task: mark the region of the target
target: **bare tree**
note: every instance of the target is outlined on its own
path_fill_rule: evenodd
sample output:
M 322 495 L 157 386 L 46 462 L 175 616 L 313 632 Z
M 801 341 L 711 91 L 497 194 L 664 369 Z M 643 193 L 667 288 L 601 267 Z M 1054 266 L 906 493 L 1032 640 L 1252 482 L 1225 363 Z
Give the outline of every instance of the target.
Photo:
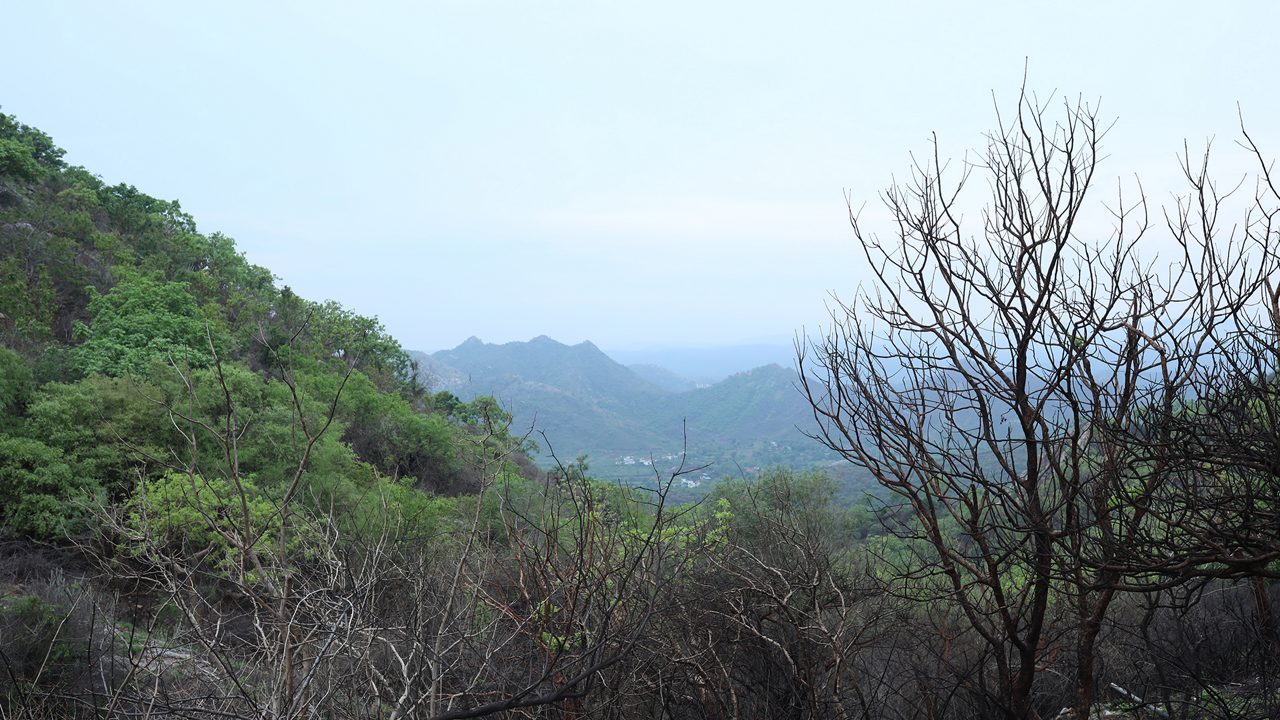
M 518 489 L 499 482 L 477 498 L 477 512 L 471 528 L 460 538 L 458 555 L 444 575 L 447 587 L 431 591 L 442 582 L 424 563 L 422 548 L 413 548 L 382 575 L 410 582 L 403 607 L 391 616 L 415 621 L 379 639 L 396 657 L 397 680 L 376 679 L 375 687 L 397 687 L 395 718 L 421 710 L 430 718 L 469 718 L 555 706 L 566 716 L 584 713 L 618 695 L 630 680 L 640 648 L 650 646 L 664 616 L 676 610 L 673 600 L 681 575 L 707 543 L 707 525 L 666 504 L 670 486 L 691 469 L 676 468 L 651 490 L 611 486 L 589 481 L 576 464 L 554 474 L 548 487 Z M 481 516 L 486 507 L 497 516 Z
M 772 470 L 755 481 L 730 485 L 725 498 L 725 511 L 732 516 L 723 546 L 708 555 L 693 585 L 700 601 L 691 607 L 686 663 L 697 674 L 702 695 L 712 696 L 700 704 L 718 707 L 724 717 L 869 717 L 876 684 L 859 675 L 861 650 L 876 638 L 886 607 L 859 555 L 843 546 L 834 498 L 834 486 L 823 476 L 799 476 L 787 470 Z
M 1197 164 L 1184 155 L 1183 171 L 1191 191 L 1165 216 L 1169 230 L 1187 252 L 1184 267 L 1196 291 L 1194 315 L 1207 330 L 1179 347 L 1166 348 L 1194 358 L 1186 364 L 1187 388 L 1176 404 L 1152 409 L 1137 435 L 1104 428 L 1114 444 L 1145 448 L 1151 456 L 1160 458 L 1165 479 L 1151 504 L 1156 521 L 1116 558 L 1120 565 L 1147 565 L 1156 584 L 1171 584 L 1189 576 L 1223 578 L 1278 578 L 1274 563 L 1280 556 L 1280 518 L 1274 500 L 1280 493 L 1280 195 L 1263 154 L 1242 127 L 1243 146 L 1261 168 L 1243 217 L 1228 224 L 1221 219 L 1223 204 L 1245 186 L 1223 189 L 1210 176 L 1208 150 Z
M 1117 591 L 1137 588 L 1159 553 L 1133 552 L 1155 533 L 1167 535 L 1171 517 L 1157 513 L 1157 499 L 1170 493 L 1176 434 L 1171 424 L 1205 381 L 1205 364 L 1232 328 L 1240 328 L 1266 280 L 1268 263 L 1251 263 L 1259 242 L 1223 244 L 1212 225 L 1217 200 L 1202 181 L 1198 203 L 1169 222 L 1183 254 L 1163 273 L 1138 258 L 1139 243 L 1151 228 L 1142 188 L 1105 204 L 1113 232 L 1103 241 L 1085 224 L 1105 129 L 1085 103 L 1064 103 L 1060 121 L 1051 121 L 1048 106 L 1022 93 L 1013 117 L 1003 118 L 978 161 L 964 164 L 953 181 L 937 152 L 913 168 L 911 183 L 890 187 L 882 196 L 896 227 L 888 240 L 870 231 L 851 207 L 850 220 L 874 273 L 875 287 L 835 306 L 831 331 L 798 347 L 802 384 L 827 445 L 870 473 L 911 509 L 911 521 L 897 527 L 915 557 L 901 590 L 917 600 L 926 595 L 956 608 L 989 652 L 990 671 L 955 681 L 976 685 L 1005 717 L 1030 719 L 1058 699 L 1052 686 L 1036 679 L 1063 657 L 1071 658 L 1070 703 L 1077 718 L 1087 717 L 1097 686 L 1095 662 L 1097 637 Z M 976 173 L 986 177 L 991 195 L 974 230 L 966 224 L 962 191 Z

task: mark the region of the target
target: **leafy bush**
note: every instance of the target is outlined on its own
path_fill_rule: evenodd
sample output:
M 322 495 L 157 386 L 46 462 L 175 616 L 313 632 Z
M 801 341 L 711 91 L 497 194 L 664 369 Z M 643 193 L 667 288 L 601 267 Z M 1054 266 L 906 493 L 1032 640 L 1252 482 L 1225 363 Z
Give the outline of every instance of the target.
M 131 501 L 127 517 L 128 526 L 138 537 L 147 540 L 136 545 L 136 552 L 146 552 L 140 548 L 158 548 L 186 557 L 206 555 L 220 568 L 230 567 L 236 563 L 239 551 L 228 538 L 237 538 L 254 548 L 266 549 L 275 538 L 280 522 L 275 506 L 249 479 L 242 480 L 239 488 L 224 480 L 207 478 L 199 475 L 170 472 L 155 480 L 144 483 L 142 491 Z
M 91 480 L 75 473 L 61 451 L 37 440 L 0 434 L 0 520 L 6 528 L 21 535 L 41 539 L 60 539 L 72 532 L 83 515 L 84 501 L 100 493 L 100 488 Z
M 28 406 L 24 434 L 59 450 L 76 473 L 99 484 L 113 500 L 125 497 L 132 492 L 146 457 L 164 457 L 178 438 L 165 409 L 152 400 L 162 393 L 155 385 L 135 383 L 125 379 L 94 376 L 73 384 L 47 383 L 35 392 Z
M 13 351 L 0 347 L 0 428 L 4 427 L 5 419 L 21 414 L 25 409 L 33 388 L 31 370 L 23 358 Z
M 162 281 L 140 275 L 120 282 L 106 294 L 93 297 L 88 306 L 92 319 L 91 325 L 78 325 L 78 332 L 86 341 L 76 350 L 80 366 L 86 374 L 99 373 L 111 376 L 144 375 L 156 360 L 161 359 L 196 367 L 207 366 L 212 360 L 207 329 L 208 322 L 184 283 Z
M 26 181 L 39 181 L 44 175 L 44 171 L 32 155 L 30 148 L 18 141 L 0 138 L 0 175 L 5 175 Z

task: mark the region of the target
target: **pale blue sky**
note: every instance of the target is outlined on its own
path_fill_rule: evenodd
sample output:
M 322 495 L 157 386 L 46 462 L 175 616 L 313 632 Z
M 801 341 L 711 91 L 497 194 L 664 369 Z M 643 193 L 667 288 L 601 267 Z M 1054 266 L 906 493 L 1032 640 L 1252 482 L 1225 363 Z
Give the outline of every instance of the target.
M 993 124 L 992 95 L 1012 101 L 1029 57 L 1031 89 L 1101 100 L 1102 116 L 1118 119 L 1099 178 L 1108 183 L 1138 173 L 1155 201 L 1176 189 L 1176 152 L 1216 135 L 1224 173 L 1239 175 L 1245 163 L 1235 148 L 1237 101 L 1252 132 L 1274 156 L 1280 155 L 1279 2 L 729 3 L 467 2 L 295 3 L 54 2 L 6 3 L 0 58 L 0 108 L 52 134 L 72 162 L 166 199 L 178 198 L 206 232 L 221 230 L 305 297 L 334 299 L 381 320 L 407 347 L 435 351 L 474 335 L 498 343 L 546 334 L 568 343 L 591 339 L 604 348 L 786 341 L 799 327 L 822 322 L 828 292 L 850 294 L 863 275 L 848 227 L 843 192 L 869 203 L 935 131 L 948 155 L 985 145 L 981 133 Z

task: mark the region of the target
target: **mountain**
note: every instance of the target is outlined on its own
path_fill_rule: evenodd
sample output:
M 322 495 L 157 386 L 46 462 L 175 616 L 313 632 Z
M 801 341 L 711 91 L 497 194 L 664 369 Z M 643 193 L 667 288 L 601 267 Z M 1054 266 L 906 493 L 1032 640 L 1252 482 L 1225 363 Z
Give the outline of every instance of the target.
M 472 337 L 454 349 L 430 354 L 423 363 L 441 387 L 467 400 L 479 395 L 493 395 L 515 418 L 516 431 L 535 427 L 535 440 L 555 451 L 558 456 L 571 458 L 588 449 L 598 452 L 640 447 L 655 448 L 667 445 L 665 436 L 644 424 L 642 420 L 666 392 L 608 357 L 589 341 L 569 347 L 542 335 L 530 341 L 490 345 Z
M 806 465 L 831 460 L 826 450 L 803 433 L 814 426 L 808 404 L 795 386 L 795 372 L 774 363 L 736 374 L 710 386 L 698 387 L 663 367 L 625 367 L 590 342 L 569 346 L 542 335 L 527 342 L 488 344 L 472 337 L 454 349 L 416 356 L 431 381 L 467 401 L 477 395 L 492 395 L 513 414 L 518 428 L 536 427 L 538 442 L 545 441 L 561 460 L 588 453 L 596 470 L 605 476 L 652 475 L 654 462 L 677 463 L 686 444 L 692 462 L 717 464 L 719 473 L 773 464 Z M 600 465 L 615 465 L 611 472 Z
M 670 392 L 681 392 L 696 389 L 700 384 L 659 365 L 647 363 L 636 363 L 628 366 L 635 374 L 650 383 Z
M 473 337 L 453 349 L 435 353 L 431 358 L 442 366 L 467 372 L 472 383 L 497 388 L 513 383 L 528 381 L 547 386 L 577 398 L 611 402 L 632 402 L 661 393 L 661 389 L 637 376 L 634 372 L 611 359 L 589 341 L 569 347 L 544 335 L 525 343 L 487 344 Z
M 789 367 L 794 363 L 795 350 L 789 344 L 745 344 L 735 346 L 713 347 L 678 347 L 635 349 L 611 349 L 607 351 L 610 357 L 626 365 L 655 365 L 702 385 L 717 383 L 735 373 L 771 364 Z
M 699 426 L 711 429 L 726 440 L 737 438 L 776 437 L 791 434 L 797 425 L 807 418 L 810 411 L 809 406 L 795 386 L 795 373 L 776 364 L 772 364 L 733 375 L 709 387 L 699 389 L 682 396 L 688 402 L 682 407 Z

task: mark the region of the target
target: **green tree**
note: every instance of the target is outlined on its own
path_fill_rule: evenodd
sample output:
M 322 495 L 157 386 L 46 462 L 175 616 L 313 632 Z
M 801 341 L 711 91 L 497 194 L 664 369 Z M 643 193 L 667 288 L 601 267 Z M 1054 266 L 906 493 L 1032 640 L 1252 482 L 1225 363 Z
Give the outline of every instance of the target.
M 6 175 L 25 181 L 34 182 L 43 179 L 46 173 L 46 166 L 57 168 L 62 166 L 61 159 L 64 151 L 54 145 L 50 137 L 39 130 L 18 122 L 13 116 L 0 113 L 0 175 Z
M 23 413 L 33 390 L 32 374 L 29 365 L 21 356 L 9 349 L 0 347 L 0 429 L 12 418 Z
M 61 451 L 34 439 L 0 435 L 0 524 L 21 535 L 46 540 L 59 539 L 72 531 L 83 513 L 81 501 L 93 496 L 96 490 L 93 483 L 74 472 Z
M 104 295 L 93 297 L 88 307 L 92 320 L 89 326 L 79 326 L 78 331 L 86 339 L 77 352 L 80 368 L 87 373 L 99 373 L 112 376 L 145 375 L 154 362 L 161 360 L 197 367 L 208 365 L 212 360 L 207 332 L 208 319 L 200 310 L 185 283 L 159 281 L 153 278 L 140 276 L 122 281 Z
M 43 177 L 44 171 L 32 155 L 30 149 L 20 142 L 13 140 L 0 138 L 0 175 L 5 175 L 26 181 L 37 181 Z
M 56 146 L 47 134 L 33 127 L 21 123 L 13 116 L 0 113 L 0 139 L 18 142 L 25 146 L 32 157 L 38 162 L 53 167 L 61 167 L 64 151 Z
M 15 254 L 0 261 L 0 307 L 4 308 L 4 317 L 0 319 L 0 331 L 17 344 L 46 341 L 50 338 L 57 305 L 52 279 L 47 266 L 43 265 L 32 267 L 33 263 L 26 261 Z
M 441 492 L 453 485 L 458 477 L 457 430 L 443 415 L 416 412 L 407 400 L 397 394 L 380 392 L 372 380 L 363 373 L 355 370 L 350 377 L 339 408 L 339 417 L 346 427 L 342 437 L 365 461 L 372 464 L 385 475 L 405 479 L 418 486 Z M 329 375 L 327 385 L 336 385 L 337 376 Z
M 247 520 L 258 533 L 249 544 L 256 552 L 270 553 L 275 534 L 279 532 L 280 520 L 273 503 L 247 478 L 237 486 L 225 480 L 171 471 L 141 486 L 140 491 L 130 503 L 126 521 L 130 530 L 140 536 L 152 535 L 151 541 L 166 551 L 189 557 L 209 558 L 212 563 L 224 570 L 233 566 L 239 550 L 229 539 L 248 530 L 240 525 Z M 143 553 L 151 549 L 142 543 Z
M 47 383 L 34 393 L 28 406 L 23 434 L 59 450 L 77 473 L 101 486 L 111 499 L 120 499 L 132 492 L 140 473 L 147 477 L 157 472 L 159 463 L 170 455 L 178 437 L 165 411 L 154 400 L 163 396 L 161 387 L 120 378 L 92 376 L 75 383 Z

